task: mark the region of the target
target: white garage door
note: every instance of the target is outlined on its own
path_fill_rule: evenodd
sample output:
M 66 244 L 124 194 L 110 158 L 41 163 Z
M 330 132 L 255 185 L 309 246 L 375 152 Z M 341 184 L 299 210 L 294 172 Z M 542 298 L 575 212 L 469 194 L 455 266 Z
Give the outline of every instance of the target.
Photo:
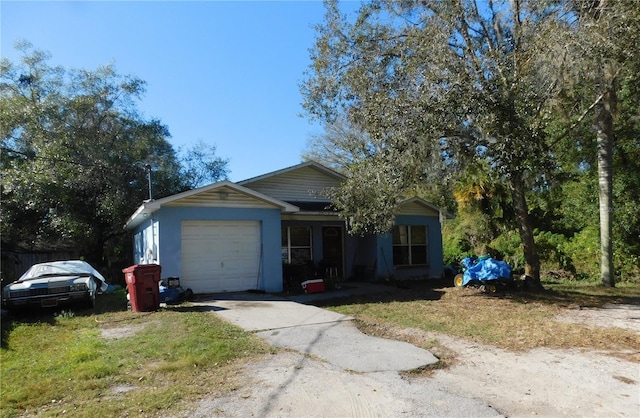
M 260 223 L 256 221 L 182 221 L 182 272 L 181 283 L 182 287 L 192 289 L 194 293 L 211 293 L 241 291 L 257 288 L 260 271 Z

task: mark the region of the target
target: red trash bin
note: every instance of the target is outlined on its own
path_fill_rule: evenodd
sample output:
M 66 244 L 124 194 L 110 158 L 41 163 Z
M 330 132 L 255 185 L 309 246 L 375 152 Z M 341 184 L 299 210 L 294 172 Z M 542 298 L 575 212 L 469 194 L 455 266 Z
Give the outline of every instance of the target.
M 134 265 L 122 270 L 125 275 L 125 281 L 127 284 L 132 311 L 136 312 L 153 311 L 159 309 L 160 303 L 159 286 L 161 271 L 161 266 L 156 264 L 147 264 L 145 265 Z

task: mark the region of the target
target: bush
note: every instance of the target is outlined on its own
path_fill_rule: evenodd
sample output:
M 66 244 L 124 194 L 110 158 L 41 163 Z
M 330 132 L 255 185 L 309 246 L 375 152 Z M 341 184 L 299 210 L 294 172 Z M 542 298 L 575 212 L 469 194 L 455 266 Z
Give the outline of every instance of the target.
M 511 266 L 513 272 L 524 270 L 525 261 L 520 238 L 518 231 L 511 230 L 504 233 L 499 236 L 490 243 L 490 247 L 498 253 L 493 255 L 500 258 Z
M 563 270 L 579 279 L 600 280 L 600 238 L 598 226 L 589 226 L 570 237 L 556 232 L 534 230 L 536 246 L 540 260 L 542 271 Z M 459 266 L 462 259 L 468 256 L 477 255 L 480 247 L 477 243 L 473 245 L 469 236 L 468 223 L 460 224 L 454 220 L 446 223 L 443 229 L 443 253 L 445 265 Z M 514 272 L 523 271 L 525 262 L 518 230 L 512 230 L 503 233 L 489 243 L 490 253 L 495 257 L 503 260 L 509 264 Z M 618 238 L 614 243 L 614 265 L 617 282 L 640 283 L 640 256 L 633 253 L 634 248 L 627 245 Z
M 620 282 L 636 283 L 640 283 L 640 255 L 633 253 L 634 249 L 627 246 L 621 242 L 614 242 L 614 264 L 616 271 L 616 280 Z
M 571 260 L 578 278 L 582 278 L 597 279 L 600 274 L 600 270 L 599 227 L 590 226 L 577 233 L 565 243 L 562 250 Z
M 445 223 L 442 231 L 443 247 L 443 257 L 445 265 L 459 266 L 462 259 L 473 254 L 473 248 L 463 232 L 461 232 L 456 220 L 450 220 Z
M 566 249 L 568 241 L 567 237 L 562 234 L 555 233 L 548 231 L 542 231 L 536 230 L 534 233 L 536 246 L 541 263 L 549 270 L 561 269 L 575 274 L 576 271 L 571 256 L 567 254 Z

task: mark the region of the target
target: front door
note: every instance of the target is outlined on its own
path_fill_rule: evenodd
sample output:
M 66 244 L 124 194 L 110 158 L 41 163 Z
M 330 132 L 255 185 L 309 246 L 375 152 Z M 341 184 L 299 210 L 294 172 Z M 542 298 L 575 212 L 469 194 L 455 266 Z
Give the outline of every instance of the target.
M 343 270 L 343 245 L 342 228 L 338 226 L 326 226 L 322 228 L 323 240 L 323 267 L 329 270 L 322 273 L 338 278 L 342 278 L 344 273 Z

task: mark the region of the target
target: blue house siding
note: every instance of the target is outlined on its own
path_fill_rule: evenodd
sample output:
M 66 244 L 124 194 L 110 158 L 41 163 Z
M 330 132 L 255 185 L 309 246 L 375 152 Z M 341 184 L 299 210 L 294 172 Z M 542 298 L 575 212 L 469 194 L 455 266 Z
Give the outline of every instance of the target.
M 154 217 L 149 219 L 140 224 L 134 231 L 134 237 L 133 260 L 135 264 L 146 264 L 158 262 L 158 235 L 159 225 Z
M 146 245 L 145 234 L 145 230 L 150 224 L 150 220 L 149 222 L 145 222 L 140 225 L 135 229 L 133 237 L 133 263 L 141 263 L 143 260 Z
M 355 280 L 367 280 L 365 281 L 375 280 L 378 275 L 377 272 L 377 268 L 379 265 L 377 252 L 378 242 L 378 236 L 374 235 L 368 235 L 364 236 L 351 237 L 356 240 L 355 244 L 356 248 L 355 253 L 353 256 L 354 261 L 353 272 L 352 274 Z
M 439 218 L 431 216 L 405 215 L 400 215 L 396 218 L 395 225 L 426 225 L 428 233 L 428 265 L 411 267 L 407 266 L 395 267 L 393 264 L 393 245 L 392 234 L 389 233 L 378 236 L 378 242 L 377 265 L 376 274 L 378 278 L 388 278 L 393 276 L 397 279 L 422 278 L 439 278 L 443 273 L 443 256 L 441 230 Z
M 345 259 L 345 277 L 350 278 L 355 278 L 356 274 L 357 258 L 359 254 L 359 238 L 355 236 L 350 235 L 345 231 L 343 230 L 345 237 L 345 247 L 344 251 Z
M 344 277 L 359 280 L 373 280 L 393 277 L 397 279 L 424 278 L 439 278 L 443 272 L 443 255 L 440 223 L 437 217 L 413 215 L 399 215 L 396 220 L 396 225 L 427 225 L 429 266 L 397 267 L 393 266 L 393 245 L 391 233 L 375 236 L 358 237 L 349 235 L 340 221 L 281 221 L 280 209 L 272 209 L 181 207 L 163 207 L 136 228 L 134 234 L 134 263 L 149 262 L 149 248 L 153 249 L 153 255 L 162 264 L 162 277 L 180 277 L 182 272 L 181 249 L 182 220 L 255 220 L 260 221 L 261 229 L 262 263 L 260 288 L 267 292 L 277 293 L 283 290 L 283 272 L 281 246 L 281 227 L 286 226 L 309 226 L 312 230 L 314 264 L 318 264 L 323 259 L 322 228 L 326 226 L 333 226 L 341 228 L 344 241 Z M 154 234 L 159 245 L 154 249 L 152 242 Z
M 261 230 L 262 263 L 260 283 L 261 289 L 268 292 L 282 292 L 281 234 L 280 209 L 274 209 L 185 207 L 175 207 L 163 207 L 153 214 L 154 219 L 162 226 L 158 231 L 159 237 L 159 247 L 158 252 L 162 269 L 162 277 L 180 277 L 182 270 L 181 249 L 182 235 L 182 221 L 189 220 L 244 221 L 242 220 L 260 221 Z M 143 235 L 147 238 L 151 223 L 146 221 L 135 230 L 134 242 L 141 241 Z M 140 259 L 137 243 L 134 259 Z

